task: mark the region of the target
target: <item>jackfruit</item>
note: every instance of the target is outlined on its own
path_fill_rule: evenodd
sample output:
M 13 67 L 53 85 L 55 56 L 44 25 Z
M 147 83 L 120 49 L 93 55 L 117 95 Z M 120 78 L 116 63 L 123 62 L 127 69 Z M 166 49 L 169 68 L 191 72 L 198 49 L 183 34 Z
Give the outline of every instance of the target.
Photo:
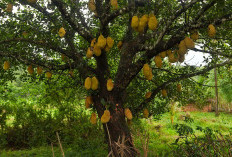
M 90 77 L 87 77 L 85 80 L 84 86 L 88 91 L 91 87 L 92 81 Z
M 168 54 L 168 58 L 170 63 L 174 63 L 178 61 L 179 59 L 179 53 L 178 55 L 177 51 L 173 51 L 169 56 Z
M 180 55 L 179 57 L 179 61 L 180 63 L 184 62 L 185 58 L 185 55 Z
M 160 55 L 159 53 L 160 57 L 165 58 L 166 56 L 166 51 L 161 52 Z
M 96 56 L 100 56 L 101 54 L 101 49 L 97 46 L 99 45 L 95 44 L 93 51 Z
M 34 70 L 32 66 L 33 65 L 29 65 L 27 69 L 28 72 L 31 76 L 34 72 Z
M 152 68 L 149 68 L 149 72 L 147 76 L 145 76 L 147 80 L 152 80 L 153 76 L 152 72 Z
M 41 67 L 37 66 L 37 74 L 40 75 L 42 74 L 43 70 Z
M 211 23 L 208 27 L 208 33 L 209 37 L 213 38 L 215 36 L 216 32 L 216 29 L 215 28 Z
M 96 38 L 94 38 L 91 42 L 91 47 L 95 47 L 94 46 L 96 42 Z
M 121 42 L 123 41 L 119 41 L 117 45 L 118 49 L 121 49 L 123 43 Z
M 191 49 L 193 49 L 195 46 L 195 42 L 194 44 L 193 40 L 188 37 L 187 36 L 184 40 L 186 47 L 186 48 Z
M 149 74 L 149 70 L 150 68 L 148 64 L 144 64 L 143 68 L 143 72 L 144 76 L 148 76 Z
M 195 41 L 199 38 L 199 34 L 197 30 L 195 30 L 191 31 L 191 33 L 190 38 L 194 40 Z
M 106 42 L 107 40 L 107 46 L 110 48 L 112 48 L 114 44 L 114 40 L 110 37 L 107 37 Z
M 180 83 L 178 83 L 177 86 L 177 91 L 180 92 L 181 92 L 182 88 Z
M 105 110 L 101 118 L 101 122 L 104 123 L 108 123 L 110 119 L 110 111 L 109 110 Z
M 111 5 L 113 8 L 114 9 L 118 9 L 118 4 L 117 0 L 110 0 L 111 4 Z
M 107 44 L 104 50 L 106 51 L 104 52 L 109 52 L 110 50 L 110 49 Z
M 140 20 L 141 25 L 143 25 L 143 27 L 147 27 L 146 26 L 148 23 L 149 18 L 148 15 L 143 15 Z
M 8 12 L 12 12 L 13 8 L 13 4 L 9 3 L 7 5 L 6 11 Z
M 59 32 L 58 32 L 60 37 L 63 38 L 65 36 L 66 32 L 64 28 L 62 26 L 59 30 Z
M 144 118 L 148 118 L 149 117 L 149 113 L 148 109 L 144 109 L 143 114 Z
M 166 53 L 168 55 L 169 55 L 173 52 L 171 50 L 167 50 Z
M 88 5 L 89 10 L 93 12 L 96 10 L 95 1 L 96 0 L 89 0 Z
M 36 3 L 38 1 L 36 0 L 27 0 L 28 3 Z
M 154 60 L 157 67 L 160 68 L 161 68 L 163 63 L 162 64 L 162 60 L 161 57 L 157 55 L 158 56 L 155 56 Z
M 94 113 L 92 113 L 90 119 L 91 124 L 96 124 L 97 122 L 97 115 Z
M 108 91 L 112 91 L 114 87 L 114 82 L 113 84 L 112 79 L 108 79 L 107 82 L 107 89 Z
M 90 105 L 93 104 L 93 100 L 91 96 L 87 96 L 85 102 L 86 109 L 90 108 Z
M 103 35 L 101 35 L 98 37 L 97 46 L 102 49 L 105 48 L 106 44 L 106 37 L 105 39 Z
M 86 58 L 89 59 L 93 56 L 93 51 L 91 51 L 90 47 L 89 47 L 86 53 Z
M 131 27 L 134 29 L 138 28 L 139 24 L 139 18 L 137 16 L 133 16 L 131 22 Z
M 179 47 L 178 52 L 181 56 L 182 55 L 186 54 L 187 50 L 187 48 L 184 40 L 182 40 L 178 46 Z
M 49 71 L 45 73 L 45 75 L 49 80 L 52 76 L 52 73 Z
M 145 95 L 146 100 L 147 99 L 150 98 L 150 97 L 152 93 L 151 92 L 147 92 Z
M 167 93 L 166 89 L 162 89 L 161 93 L 163 97 L 167 97 Z
M 94 90 L 98 89 L 98 85 L 99 85 L 98 79 L 94 76 L 91 80 L 91 89 Z
M 148 25 L 149 29 L 154 31 L 157 27 L 158 26 L 158 22 L 155 16 L 150 16 L 152 17 L 149 17 Z
M 9 61 L 5 61 L 3 67 L 4 70 L 8 70 L 10 67 L 10 62 Z
M 125 108 L 124 111 L 124 113 L 127 119 L 132 120 L 133 116 L 132 117 L 132 113 L 129 108 Z
M 141 33 L 145 32 L 144 31 L 144 27 L 145 27 L 143 22 L 142 22 L 140 18 L 139 23 L 139 25 L 137 29 L 135 30 Z

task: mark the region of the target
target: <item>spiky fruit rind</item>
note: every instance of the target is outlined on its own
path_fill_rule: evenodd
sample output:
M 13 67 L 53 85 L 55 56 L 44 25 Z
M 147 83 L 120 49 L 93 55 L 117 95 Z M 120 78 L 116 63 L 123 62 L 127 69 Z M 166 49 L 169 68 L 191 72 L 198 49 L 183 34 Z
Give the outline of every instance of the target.
M 187 37 L 186 36 L 184 40 L 186 47 L 186 48 L 191 49 L 193 49 L 195 46 L 195 44 L 191 38 Z
M 45 73 L 45 77 L 49 79 L 52 77 L 52 73 L 49 71 Z
M 105 110 L 101 118 L 101 121 L 104 125 L 104 123 L 108 123 L 110 119 L 110 111 L 109 110 Z
M 66 32 L 64 28 L 62 27 L 60 28 L 58 33 L 61 38 L 63 38 L 65 36 Z
M 93 52 L 90 47 L 89 47 L 86 53 L 86 58 L 89 59 L 93 56 Z
M 147 99 L 150 98 L 150 97 L 152 93 L 153 92 L 147 92 L 145 95 L 146 100 Z
M 216 33 L 216 29 L 215 29 L 214 25 L 210 24 L 208 27 L 208 33 L 209 37 L 213 38 L 214 37 Z
M 93 12 L 96 10 L 95 1 L 96 0 L 89 0 L 88 5 L 89 10 Z
M 158 26 L 158 22 L 155 16 L 151 16 L 149 19 L 148 23 L 148 27 L 149 29 L 154 31 L 157 27 Z
M 149 113 L 148 109 L 144 109 L 143 114 L 144 118 L 148 118 L 149 117 Z
M 90 77 L 87 77 L 85 80 L 84 87 L 88 90 L 91 88 L 92 80 Z
M 134 29 L 138 28 L 139 24 L 139 18 L 137 16 L 133 16 L 131 22 L 131 27 Z
M 117 0 L 110 0 L 111 4 L 111 5 L 113 8 L 114 9 L 118 9 L 118 4 Z
M 129 108 L 125 108 L 124 111 L 124 113 L 127 119 L 132 120 L 133 116 L 132 117 L 132 113 Z
M 165 58 L 166 56 L 166 51 L 161 52 L 160 55 L 159 53 L 160 57 Z
M 187 53 L 187 48 L 184 40 L 182 40 L 179 44 L 178 46 L 179 50 L 178 48 L 178 53 L 181 55 L 183 55 Z
M 144 76 L 148 76 L 149 74 L 149 70 L 150 68 L 148 64 L 144 64 L 143 68 L 143 72 Z
M 107 37 L 106 42 L 107 40 L 107 46 L 110 48 L 112 48 L 114 44 L 114 40 L 110 37 Z
M 94 46 L 96 43 L 96 38 L 94 38 L 91 42 L 91 47 L 95 47 Z
M 117 45 L 118 49 L 121 49 L 123 43 L 121 42 L 123 41 L 119 41 Z
M 91 80 L 91 89 L 93 90 L 97 90 L 98 88 L 99 83 L 97 78 L 94 76 Z
M 31 76 L 34 72 L 34 70 L 32 66 L 33 65 L 29 65 L 27 69 L 28 72 Z
M 95 44 L 93 51 L 96 56 L 100 56 L 101 55 L 101 51 L 100 46 L 99 48 L 97 44 Z
M 37 66 L 37 74 L 40 75 L 42 74 L 43 70 L 40 66 Z
M 105 48 L 106 44 L 106 37 L 105 39 L 103 35 L 101 35 L 98 37 L 97 46 L 102 49 Z
M 197 30 L 195 30 L 191 31 L 191 33 L 190 38 L 195 41 L 198 40 L 199 36 L 199 34 Z
M 166 89 L 162 89 L 161 93 L 163 97 L 167 97 L 167 93 Z
M 91 96 L 87 96 L 85 102 L 86 109 L 90 108 L 90 105 L 93 104 L 93 100 Z

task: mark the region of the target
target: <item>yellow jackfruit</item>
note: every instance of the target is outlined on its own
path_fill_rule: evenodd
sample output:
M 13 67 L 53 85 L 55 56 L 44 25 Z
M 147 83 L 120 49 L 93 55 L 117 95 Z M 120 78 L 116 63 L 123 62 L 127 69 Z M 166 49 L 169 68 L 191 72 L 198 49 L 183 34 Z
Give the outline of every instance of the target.
M 191 49 L 193 49 L 195 46 L 195 44 L 191 38 L 187 37 L 184 39 L 184 40 L 186 47 L 186 48 Z
M 148 25 L 149 29 L 154 31 L 157 27 L 158 26 L 158 22 L 155 16 L 150 16 L 152 17 L 149 17 Z
M 96 38 L 94 38 L 91 42 L 91 47 L 95 47 L 94 46 L 96 42 Z
M 114 82 L 113 84 L 112 79 L 108 79 L 107 82 L 107 89 L 108 91 L 112 91 L 114 87 Z
M 125 108 L 124 111 L 124 113 L 127 119 L 132 120 L 133 116 L 132 117 L 132 113 L 129 108 Z
M 97 46 L 102 49 L 105 48 L 106 44 L 106 37 L 105 39 L 103 35 L 101 35 L 98 37 Z
M 52 76 L 52 73 L 49 71 L 45 73 L 45 75 L 49 80 Z
M 148 109 L 144 109 L 143 114 L 144 118 L 148 118 L 149 117 L 149 113 Z
M 190 38 L 194 40 L 195 41 L 199 38 L 199 34 L 197 30 L 195 30 L 191 31 L 191 33 Z
M 144 76 L 148 76 L 149 74 L 149 70 L 150 68 L 148 64 L 144 64 L 143 68 L 143 72 Z
M 60 28 L 58 33 L 61 38 L 63 38 L 65 36 L 66 32 L 64 28 L 62 27 Z
M 101 118 L 101 122 L 104 123 L 108 123 L 110 119 L 110 111 L 109 110 L 105 110 Z
M 151 92 L 147 92 L 145 95 L 146 100 L 147 99 L 150 98 L 150 97 L 152 93 Z
M 92 52 L 90 47 L 89 47 L 86 53 L 86 58 L 89 59 L 93 56 L 93 50 Z
M 168 58 L 170 63 L 174 63 L 178 61 L 179 59 L 179 53 L 178 55 L 177 51 L 173 51 L 169 56 L 168 54 Z
M 162 89 L 161 93 L 163 97 L 167 97 L 167 93 L 166 89 Z
M 98 89 L 98 85 L 99 85 L 98 79 L 94 76 L 91 80 L 91 89 L 94 90 Z
M 12 12 L 13 8 L 13 4 L 9 3 L 7 5 L 6 11 L 8 12 Z
M 4 70 L 8 70 L 10 67 L 10 62 L 9 61 L 5 61 L 3 67 Z
M 114 9 L 118 9 L 118 4 L 117 0 L 110 0 L 111 4 L 111 5 L 113 8 Z
M 213 38 L 214 37 L 216 33 L 216 29 L 215 29 L 214 25 L 210 24 L 208 27 L 208 33 L 209 37 Z
M 162 60 L 161 57 L 157 55 L 158 56 L 155 56 L 154 60 L 157 67 L 160 68 L 161 68 L 163 63 L 162 64 Z
M 147 76 L 144 77 L 148 80 L 152 80 L 153 76 L 152 72 L 152 68 L 149 68 L 149 72 Z
M 187 50 L 187 48 L 184 40 L 182 40 L 178 46 L 179 50 L 178 48 L 178 52 L 181 56 L 182 55 L 186 54 Z
M 93 51 L 96 56 L 100 56 L 101 55 L 101 51 L 100 46 L 99 48 L 97 44 L 95 44 Z
M 94 113 L 92 113 L 90 119 L 91 124 L 96 124 L 97 122 L 97 115 Z
M 144 28 L 148 23 L 149 18 L 148 15 L 143 15 L 140 20 L 141 26 L 142 24 Z
M 107 44 L 105 48 L 104 47 L 105 52 L 109 52 L 110 50 L 110 49 Z
M 29 65 L 27 69 L 28 72 L 31 76 L 34 72 L 34 70 L 32 66 L 33 65 Z
M 159 53 L 160 57 L 165 58 L 166 56 L 166 51 L 161 52 L 160 55 Z
M 168 55 L 169 55 L 173 52 L 171 50 L 167 50 L 166 53 Z
M 40 66 L 37 66 L 37 74 L 40 75 L 42 74 L 43 70 Z
M 92 81 L 90 77 L 87 77 L 85 80 L 84 86 L 88 91 L 91 87 Z
M 90 105 L 93 104 L 93 100 L 91 96 L 87 96 L 85 102 L 86 109 L 90 108 Z
M 139 23 L 139 25 L 137 29 L 135 30 L 138 32 L 143 33 L 144 31 L 144 27 L 145 27 L 143 22 L 142 22 L 140 18 Z
M 180 92 L 181 92 L 182 88 L 181 89 L 181 84 L 179 82 L 177 85 L 177 91 Z
M 137 16 L 133 16 L 131 22 L 131 27 L 134 29 L 138 28 L 139 24 L 139 18 Z
M 181 63 L 184 62 L 185 58 L 185 55 L 180 55 L 179 58 L 179 60 L 177 60 Z
M 89 10 L 93 12 L 96 10 L 95 1 L 96 0 L 89 0 L 88 5 Z
M 117 45 L 118 49 L 121 49 L 123 43 L 121 42 L 123 41 L 119 41 Z
M 107 37 L 106 42 L 107 40 L 107 46 L 110 48 L 112 48 L 114 44 L 114 40 L 110 37 Z

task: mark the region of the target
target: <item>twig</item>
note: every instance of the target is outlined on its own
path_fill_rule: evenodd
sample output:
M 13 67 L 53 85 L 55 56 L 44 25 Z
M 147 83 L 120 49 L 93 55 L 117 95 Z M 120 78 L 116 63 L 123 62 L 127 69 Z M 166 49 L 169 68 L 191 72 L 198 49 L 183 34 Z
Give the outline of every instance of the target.
M 51 145 L 52 149 L 53 157 L 55 157 L 54 153 L 53 144 L 52 142 Z
M 59 136 L 58 132 L 56 132 L 57 137 L 60 147 L 62 154 L 63 157 L 65 157 L 65 156 L 62 146 Z

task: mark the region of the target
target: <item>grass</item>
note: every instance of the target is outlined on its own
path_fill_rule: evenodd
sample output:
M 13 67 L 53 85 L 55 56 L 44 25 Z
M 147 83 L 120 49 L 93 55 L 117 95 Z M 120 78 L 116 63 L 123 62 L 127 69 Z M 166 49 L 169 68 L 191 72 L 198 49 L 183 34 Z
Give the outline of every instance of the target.
M 160 157 L 164 156 L 168 156 L 172 153 L 170 147 L 175 140 L 178 136 L 173 126 L 170 121 L 170 113 L 165 113 L 167 114 L 162 115 L 161 119 L 156 121 L 151 119 L 142 119 L 133 123 L 131 127 L 134 139 L 135 146 L 140 150 L 142 156 L 143 152 L 143 146 L 141 140 L 144 142 L 146 138 L 145 134 L 149 134 L 149 149 L 148 156 L 158 156 Z M 181 117 L 187 113 L 181 112 L 176 112 L 174 119 L 174 124 L 186 124 L 193 128 L 196 135 L 201 135 L 202 133 L 196 130 L 197 126 L 205 127 L 209 127 L 215 130 L 219 130 L 223 134 L 228 134 L 232 129 L 232 114 L 221 113 L 219 117 L 215 117 L 215 113 L 205 112 L 191 112 L 190 116 L 194 121 L 191 123 L 186 123 Z M 45 147 L 33 148 L 29 150 L 5 151 L 7 150 L 0 151 L 0 157 L 43 157 L 52 156 L 51 146 Z M 99 157 L 107 155 L 107 151 L 105 147 L 93 146 L 87 147 L 87 149 L 80 148 L 76 148 L 72 146 L 65 146 L 64 149 L 65 155 L 66 157 L 93 156 Z M 59 147 L 55 147 L 54 152 L 56 157 L 60 157 L 61 153 Z

